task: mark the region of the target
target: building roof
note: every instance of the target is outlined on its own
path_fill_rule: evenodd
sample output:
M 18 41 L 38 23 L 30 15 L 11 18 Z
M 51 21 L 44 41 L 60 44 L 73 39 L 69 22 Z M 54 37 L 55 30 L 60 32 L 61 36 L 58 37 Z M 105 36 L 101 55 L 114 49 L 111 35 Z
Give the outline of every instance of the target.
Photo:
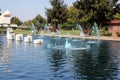
M 28 27 L 26 26 L 19 26 L 16 28 L 22 28 L 26 29 Z
M 10 11 L 8 10 L 6 10 L 3 14 L 2 12 L 2 16 L 6 17 L 10 17 L 11 15 Z

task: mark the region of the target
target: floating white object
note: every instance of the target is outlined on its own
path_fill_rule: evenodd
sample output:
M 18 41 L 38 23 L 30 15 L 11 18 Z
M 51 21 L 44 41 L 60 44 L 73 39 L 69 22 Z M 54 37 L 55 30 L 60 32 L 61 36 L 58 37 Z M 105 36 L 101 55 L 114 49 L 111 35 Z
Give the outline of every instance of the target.
M 27 43 L 31 43 L 32 41 L 32 36 L 28 35 L 24 38 L 24 42 Z
M 7 35 L 7 39 L 11 39 L 11 40 L 15 38 L 15 33 L 12 33 Z
M 42 44 L 43 43 L 43 39 L 37 39 L 33 41 L 35 44 Z
M 15 39 L 15 32 L 14 34 L 12 28 L 7 28 L 7 34 L 6 35 L 7 39 Z
M 23 39 L 23 34 L 17 34 L 16 37 L 16 41 L 22 41 Z

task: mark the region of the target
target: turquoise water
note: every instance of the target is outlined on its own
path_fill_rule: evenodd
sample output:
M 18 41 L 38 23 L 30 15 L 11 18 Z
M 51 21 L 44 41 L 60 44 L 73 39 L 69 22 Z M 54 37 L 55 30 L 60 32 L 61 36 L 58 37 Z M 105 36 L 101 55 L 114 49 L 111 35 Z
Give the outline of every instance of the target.
M 52 38 L 46 37 L 42 38 L 44 39 L 44 43 L 41 45 L 30 43 L 32 44 L 27 44 L 23 42 L 9 41 L 6 40 L 5 36 L 0 36 L 0 80 L 119 80 L 120 78 L 120 42 L 105 41 L 101 41 L 101 42 L 98 47 L 98 44 L 91 44 L 91 49 L 87 50 L 75 50 L 55 49 L 51 49 L 47 48 L 47 44 L 56 42 L 56 40 Z M 63 45 L 65 43 L 65 39 L 59 39 L 60 43 L 58 43 Z M 73 46 L 78 45 L 82 43 L 78 41 L 78 42 Z

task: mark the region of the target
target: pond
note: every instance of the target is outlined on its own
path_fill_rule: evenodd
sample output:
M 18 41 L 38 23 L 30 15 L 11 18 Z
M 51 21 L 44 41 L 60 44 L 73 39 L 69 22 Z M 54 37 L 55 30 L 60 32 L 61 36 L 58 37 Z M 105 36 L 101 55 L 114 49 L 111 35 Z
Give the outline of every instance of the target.
M 5 36 L 0 36 L 0 79 L 3 80 L 116 80 L 120 79 L 120 42 L 110 41 L 101 41 L 98 46 L 98 44 L 91 44 L 91 49 L 87 50 L 86 49 L 80 50 L 68 50 L 64 49 L 48 48 L 48 44 L 56 41 L 56 39 L 48 37 L 45 37 L 43 38 L 44 42 L 43 44 L 37 44 L 29 43 L 19 42 L 8 40 L 7 41 Z M 65 42 L 65 39 L 63 38 L 58 41 L 62 42 L 60 44 Z M 80 42 L 76 42 L 75 46 L 76 45 L 79 45 Z

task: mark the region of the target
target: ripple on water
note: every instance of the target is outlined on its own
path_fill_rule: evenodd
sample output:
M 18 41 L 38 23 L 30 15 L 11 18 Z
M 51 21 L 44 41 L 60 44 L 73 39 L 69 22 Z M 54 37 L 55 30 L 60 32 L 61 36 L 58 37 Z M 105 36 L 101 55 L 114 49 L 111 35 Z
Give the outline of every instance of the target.
M 4 43 L 0 43 L 0 53 L 4 53 L 9 52 L 10 58 L 9 56 L 9 61 L 6 63 L 2 63 L 1 60 L 0 61 L 0 80 L 108 80 L 112 79 L 115 80 L 119 80 L 120 78 L 120 48 L 119 50 L 120 47 L 118 42 L 101 42 L 99 48 L 95 45 L 91 44 L 92 49 L 88 51 L 82 50 L 69 50 L 69 51 L 58 49 L 60 50 L 54 49 L 48 49 L 46 48 L 48 43 L 51 42 L 55 42 L 55 40 L 46 38 L 43 39 L 45 39 L 44 44 L 40 45 L 29 44 L 25 44 L 22 42 L 18 44 L 19 43 L 12 42 L 8 43 L 8 42 L 1 39 Z M 64 40 L 60 40 L 61 44 L 65 43 Z M 3 57 L 3 54 L 0 54 L 0 59 Z M 78 40 L 76 44 L 80 42 Z

